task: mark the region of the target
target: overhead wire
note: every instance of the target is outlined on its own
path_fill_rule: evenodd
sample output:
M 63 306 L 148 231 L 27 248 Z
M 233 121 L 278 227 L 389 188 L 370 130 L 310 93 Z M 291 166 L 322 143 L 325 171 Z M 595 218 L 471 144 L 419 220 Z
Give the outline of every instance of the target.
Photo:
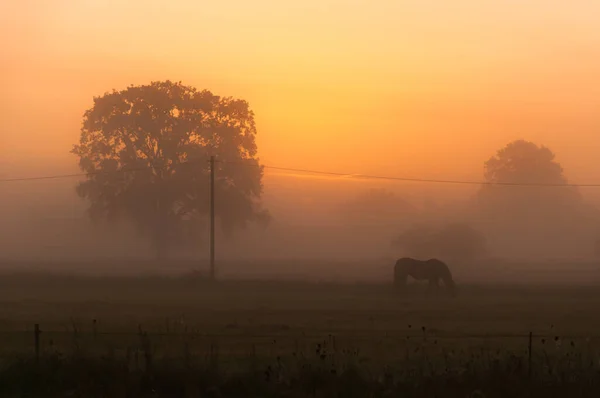
M 600 187 L 600 183 L 589 183 L 583 184 L 569 183 L 559 184 L 561 183 L 511 182 L 501 182 L 445 179 L 434 179 L 402 177 L 375 175 L 355 173 L 349 173 L 335 172 L 311 169 L 283 167 L 270 165 L 264 165 L 250 164 L 242 161 L 216 160 L 216 162 L 228 164 L 238 164 L 248 166 L 258 166 L 267 169 L 292 172 L 360 179 L 382 180 L 406 182 L 472 185 L 522 186 L 533 187 Z M 45 176 L 24 177 L 12 178 L 4 178 L 0 179 L 0 183 L 4 183 L 26 181 L 32 181 L 84 177 L 94 175 L 124 173 L 142 171 L 160 168 L 162 166 L 146 166 L 144 167 L 105 171 L 99 171 L 84 173 L 51 175 Z M 176 164 L 178 166 L 197 163 L 201 161 L 207 161 L 207 159 L 196 159 Z M 172 167 L 172 165 L 168 165 L 161 168 Z
M 265 168 L 274 170 L 296 172 L 343 177 L 347 178 L 370 179 L 389 180 L 393 181 L 412 182 L 435 183 L 478 185 L 491 185 L 514 186 L 556 187 L 600 187 L 600 183 L 594 184 L 577 184 L 567 183 L 563 184 L 541 183 L 496 182 L 486 181 L 458 180 L 432 179 L 419 178 L 399 177 L 374 175 L 355 173 L 348 173 L 334 172 L 306 169 L 281 167 L 266 165 L 259 165 Z M 237 161 L 220 161 L 223 163 L 234 163 L 243 164 L 243 162 Z
M 127 168 L 116 170 L 102 170 L 84 173 L 64 174 L 41 176 L 28 177 L 8 178 L 4 178 L 0 179 L 0 183 L 30 181 L 71 178 L 80 177 L 85 177 L 95 175 L 108 175 L 113 174 L 134 172 L 173 167 L 173 165 L 166 165 L 162 166 L 148 166 L 132 168 Z M 182 162 L 175 165 L 176 166 L 199 163 L 201 161 L 206 161 L 206 159 L 198 159 Z

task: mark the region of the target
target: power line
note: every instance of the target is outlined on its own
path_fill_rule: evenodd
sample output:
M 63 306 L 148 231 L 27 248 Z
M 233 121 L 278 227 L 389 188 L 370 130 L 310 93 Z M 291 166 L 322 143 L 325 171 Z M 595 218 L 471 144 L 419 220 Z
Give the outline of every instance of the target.
M 246 166 L 256 166 L 263 167 L 267 169 L 322 175 L 361 179 L 369 179 L 408 182 L 451 184 L 470 185 L 522 186 L 527 187 L 600 187 L 600 183 L 578 184 L 567 183 L 563 184 L 549 183 L 528 183 L 494 182 L 483 181 L 461 180 L 429 179 L 373 175 L 354 173 L 350 173 L 332 172 L 319 170 L 283 167 L 267 165 L 253 165 L 240 161 L 215 160 L 220 163 L 238 164 Z M 109 171 L 101 171 L 86 173 L 43 176 L 0 179 L 0 183 L 57 179 L 84 177 L 94 175 L 124 173 L 151 170 L 162 167 L 145 166 L 145 167 L 124 169 Z M 196 163 L 200 160 L 182 162 L 176 166 Z M 202 159 L 202 161 L 208 161 L 208 159 Z M 165 168 L 170 166 L 162 166 Z
M 535 183 L 521 183 L 499 182 L 476 181 L 460 180 L 451 180 L 431 179 L 398 177 L 371 175 L 352 173 L 329 172 L 325 171 L 281 167 L 265 165 L 261 165 L 262 167 L 275 170 L 296 172 L 343 177 L 350 178 L 387 180 L 409 182 L 438 183 L 474 185 L 489 185 L 512 186 L 553 187 L 600 187 L 600 183 L 596 184 L 557 184 Z M 222 163 L 234 163 L 243 164 L 243 162 L 235 161 L 219 161 Z
M 57 179 L 61 179 L 90 176 L 95 175 L 108 175 L 113 174 L 134 172 L 151 170 L 156 169 L 163 169 L 169 167 L 168 164 L 164 166 L 147 166 L 134 168 L 130 168 L 108 171 L 100 171 L 84 173 L 68 174 L 42 176 L 0 179 L 0 183 L 46 180 Z M 203 159 L 199 160 L 197 159 L 180 163 L 174 166 L 179 166 L 197 163 L 201 161 L 207 161 L 207 159 Z M 173 165 L 169 166 L 173 168 Z

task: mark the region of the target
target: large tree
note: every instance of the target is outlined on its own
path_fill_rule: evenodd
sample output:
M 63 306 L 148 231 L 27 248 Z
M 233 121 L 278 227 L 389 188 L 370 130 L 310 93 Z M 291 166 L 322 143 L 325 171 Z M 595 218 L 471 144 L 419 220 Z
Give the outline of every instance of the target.
M 114 91 L 95 98 L 93 107 L 85 112 L 79 143 L 73 147 L 72 153 L 78 156 L 80 168 L 89 176 L 77 186 L 78 194 L 89 201 L 89 214 L 95 220 L 127 219 L 133 221 L 141 233 L 149 236 L 159 258 L 166 256 L 171 245 L 184 242 L 186 238 L 195 238 L 209 207 L 209 156 L 216 156 L 215 211 L 223 231 L 229 235 L 235 227 L 244 227 L 248 221 L 266 220 L 269 216 L 260 206 L 263 169 L 259 164 L 255 140 L 256 130 L 254 115 L 246 101 L 216 96 L 207 90 L 199 91 L 192 87 L 168 81 L 138 86 L 131 86 L 121 91 Z M 137 170 L 132 172 L 116 172 L 131 169 Z
M 517 140 L 508 144 L 485 162 L 484 171 L 485 181 L 491 185 L 483 185 L 478 194 L 479 203 L 482 209 L 489 217 L 520 223 L 534 222 L 538 224 L 542 221 L 551 221 L 556 224 L 558 220 L 571 218 L 582 209 L 582 198 L 576 187 L 568 186 L 561 166 L 555 159 L 555 154 L 545 146 L 539 146 L 531 142 L 523 140 Z
M 544 257 L 563 256 L 579 256 L 590 251 L 589 243 L 598 221 L 597 212 L 592 205 L 586 204 L 577 186 L 569 185 L 562 167 L 551 150 L 547 147 L 523 140 L 518 140 L 510 143 L 500 150 L 485 163 L 484 176 L 489 185 L 483 185 L 477 195 L 480 226 L 485 232 L 492 246 L 501 251 L 503 256 L 510 252 L 511 255 Z

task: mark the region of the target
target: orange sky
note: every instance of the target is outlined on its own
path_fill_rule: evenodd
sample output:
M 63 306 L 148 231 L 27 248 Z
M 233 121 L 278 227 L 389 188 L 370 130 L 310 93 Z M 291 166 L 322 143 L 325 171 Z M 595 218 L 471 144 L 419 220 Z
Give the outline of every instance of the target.
M 155 80 L 169 79 L 248 100 L 257 117 L 259 154 L 265 163 L 280 166 L 430 178 L 481 179 L 483 161 L 512 139 L 523 138 L 547 145 L 556 152 L 572 181 L 600 182 L 597 154 L 600 122 L 600 1 L 516 0 L 412 0 L 312 0 L 294 1 L 272 0 L 52 0 L 0 1 L 1 78 L 0 127 L 0 154 L 14 163 L 34 158 L 46 173 L 64 169 L 64 162 L 76 162 L 68 152 L 77 139 L 83 112 L 90 107 L 93 95 Z

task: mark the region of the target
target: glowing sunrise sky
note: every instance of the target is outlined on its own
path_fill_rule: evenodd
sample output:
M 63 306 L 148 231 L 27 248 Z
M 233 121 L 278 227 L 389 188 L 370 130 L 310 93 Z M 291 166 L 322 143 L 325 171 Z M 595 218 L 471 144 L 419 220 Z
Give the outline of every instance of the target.
M 83 112 L 91 106 L 93 96 L 129 85 L 168 79 L 248 100 L 257 117 L 259 156 L 268 164 L 333 171 L 424 177 L 481 179 L 483 161 L 512 139 L 525 138 L 554 149 L 572 181 L 599 182 L 600 109 L 600 1 L 507 0 L 368 0 L 287 0 L 0 0 L 1 59 L 0 146 L 2 156 L 14 163 L 35 159 L 46 173 L 75 165 L 75 158 L 67 153 L 77 140 Z

